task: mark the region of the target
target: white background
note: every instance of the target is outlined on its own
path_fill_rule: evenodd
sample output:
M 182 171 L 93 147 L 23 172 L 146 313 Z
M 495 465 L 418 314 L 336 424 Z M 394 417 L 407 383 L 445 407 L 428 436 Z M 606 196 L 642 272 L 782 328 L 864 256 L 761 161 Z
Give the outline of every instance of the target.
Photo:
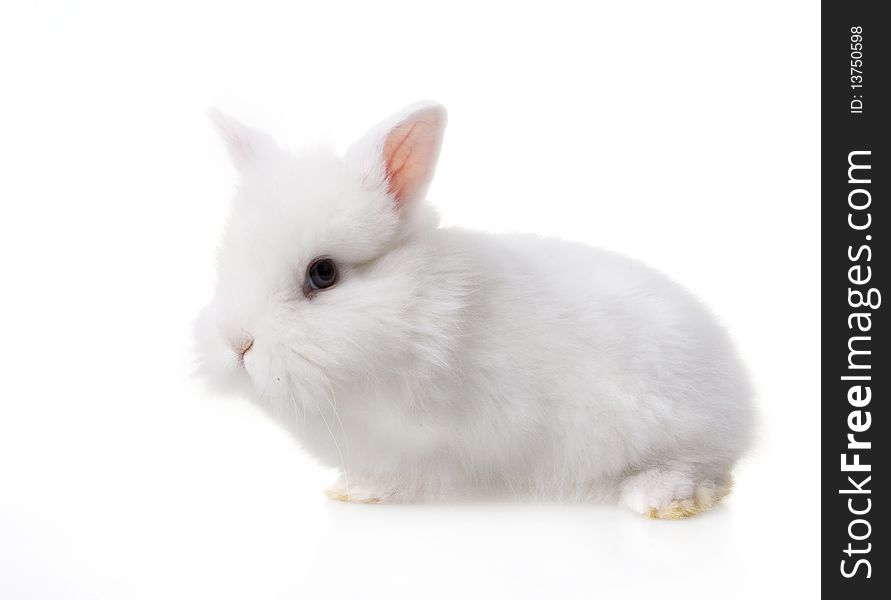
M 818 592 L 819 499 L 819 7 L 815 2 L 491 3 L 317 2 L 157 3 L 8 3 L 0 11 L 0 333 L 0 598 L 686 598 L 815 597 Z M 214 397 L 192 378 L 191 320 L 212 291 L 214 253 L 235 176 L 204 114 L 209 105 L 220 106 L 296 145 L 324 140 L 341 148 L 375 122 L 414 100 L 436 98 L 450 110 L 450 124 L 432 196 L 446 224 L 555 234 L 621 251 L 660 267 L 706 299 L 730 329 L 754 376 L 761 418 L 758 447 L 737 469 L 737 490 L 720 510 L 685 522 L 652 522 L 614 507 L 505 504 L 446 506 L 359 506 L 328 502 L 319 492 L 333 475 L 312 464 L 290 439 L 242 400 Z

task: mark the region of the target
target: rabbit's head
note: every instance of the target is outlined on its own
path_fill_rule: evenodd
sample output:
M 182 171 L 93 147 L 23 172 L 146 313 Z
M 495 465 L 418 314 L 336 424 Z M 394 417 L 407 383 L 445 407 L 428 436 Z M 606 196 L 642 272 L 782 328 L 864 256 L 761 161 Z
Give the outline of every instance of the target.
M 270 137 L 217 112 L 213 116 L 241 178 L 218 257 L 218 275 L 215 295 L 197 325 L 203 369 L 208 378 L 227 387 L 240 386 L 271 405 L 287 405 L 299 394 L 329 396 L 338 385 L 362 385 L 441 362 L 455 341 L 444 333 L 450 313 L 456 309 L 454 296 L 443 290 L 430 266 L 437 262 L 429 243 L 439 219 L 424 200 L 438 157 L 447 115 L 439 104 L 423 103 L 411 106 L 372 129 L 342 156 L 321 152 L 293 155 L 285 151 Z

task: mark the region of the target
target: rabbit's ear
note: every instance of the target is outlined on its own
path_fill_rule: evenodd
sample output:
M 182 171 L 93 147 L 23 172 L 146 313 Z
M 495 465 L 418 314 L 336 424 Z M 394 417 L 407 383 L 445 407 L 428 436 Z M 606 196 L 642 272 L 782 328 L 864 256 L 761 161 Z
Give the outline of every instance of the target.
M 233 164 L 239 171 L 243 171 L 253 165 L 260 158 L 276 147 L 274 140 L 267 134 L 257 131 L 218 109 L 213 108 L 208 111 L 209 116 L 224 142 L 230 155 Z
M 423 197 L 433 176 L 438 159 L 447 117 L 444 107 L 435 102 L 421 102 L 407 108 L 379 124 L 356 142 L 347 152 L 346 159 L 357 168 L 365 181 L 376 188 L 385 187 L 399 207 Z

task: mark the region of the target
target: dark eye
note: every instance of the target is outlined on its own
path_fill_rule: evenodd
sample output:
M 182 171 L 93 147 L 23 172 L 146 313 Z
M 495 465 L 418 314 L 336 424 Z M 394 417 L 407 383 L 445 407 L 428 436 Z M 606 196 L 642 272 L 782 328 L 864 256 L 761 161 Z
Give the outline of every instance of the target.
M 328 288 L 336 283 L 338 274 L 336 265 L 332 259 L 328 258 L 318 258 L 312 262 L 307 272 L 307 286 L 312 290 L 320 290 Z

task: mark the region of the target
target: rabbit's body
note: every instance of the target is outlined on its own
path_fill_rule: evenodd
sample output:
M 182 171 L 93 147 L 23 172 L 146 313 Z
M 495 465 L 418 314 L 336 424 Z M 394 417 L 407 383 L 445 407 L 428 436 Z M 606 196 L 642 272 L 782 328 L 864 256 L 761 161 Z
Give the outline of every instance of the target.
M 417 329 L 444 328 L 442 306 L 449 305 L 449 346 L 413 351 L 416 362 L 399 366 L 387 382 L 356 381 L 352 389 L 335 390 L 340 424 L 331 413 L 308 419 L 306 431 L 298 432 L 325 463 L 346 469 L 354 496 L 369 499 L 419 499 L 477 492 L 491 488 L 537 497 L 586 498 L 612 495 L 626 476 L 661 466 L 690 473 L 703 481 L 725 484 L 730 468 L 747 443 L 745 430 L 736 425 L 750 419 L 747 383 L 724 334 L 694 298 L 660 274 L 626 257 L 575 244 L 529 236 L 498 236 L 455 229 L 438 229 L 415 248 L 431 280 L 419 283 L 419 289 L 437 289 L 436 309 L 414 313 Z M 338 438 L 342 461 L 331 435 Z
M 291 182 L 288 173 L 301 170 L 299 161 L 280 157 L 245 170 L 246 185 L 235 211 L 247 211 L 251 218 L 235 219 L 221 258 L 221 283 L 203 328 L 210 365 L 248 375 L 255 397 L 284 423 L 322 463 L 342 470 L 344 477 L 330 495 L 354 501 L 413 501 L 496 491 L 542 498 L 598 499 L 618 496 L 632 509 L 662 517 L 684 516 L 703 510 L 727 492 L 730 470 L 749 442 L 752 414 L 747 379 L 722 328 L 691 295 L 659 273 L 631 259 L 582 245 L 527 235 L 496 235 L 439 227 L 422 197 L 426 184 L 394 188 L 405 168 L 386 158 L 390 132 L 399 132 L 423 152 L 424 139 L 414 140 L 418 128 L 402 125 L 421 109 L 421 127 L 445 121 L 428 105 L 387 122 L 348 152 L 345 171 L 334 158 L 313 166 L 314 179 Z M 314 256 L 330 257 L 339 267 L 337 283 L 329 290 L 303 286 L 303 294 L 294 293 Z M 326 216 L 290 216 L 290 196 L 323 196 Z M 238 226 L 270 208 L 278 219 L 256 232 L 257 224 Z M 292 254 L 277 270 L 265 255 Z M 278 182 L 275 186 L 250 187 L 253 179 Z M 386 155 L 379 173 L 373 169 L 375 154 Z M 282 251 L 296 238 L 304 251 Z M 326 175 L 339 180 L 334 187 L 323 185 Z M 356 223 L 349 212 L 369 212 Z M 363 176 L 344 184 L 356 171 Z

